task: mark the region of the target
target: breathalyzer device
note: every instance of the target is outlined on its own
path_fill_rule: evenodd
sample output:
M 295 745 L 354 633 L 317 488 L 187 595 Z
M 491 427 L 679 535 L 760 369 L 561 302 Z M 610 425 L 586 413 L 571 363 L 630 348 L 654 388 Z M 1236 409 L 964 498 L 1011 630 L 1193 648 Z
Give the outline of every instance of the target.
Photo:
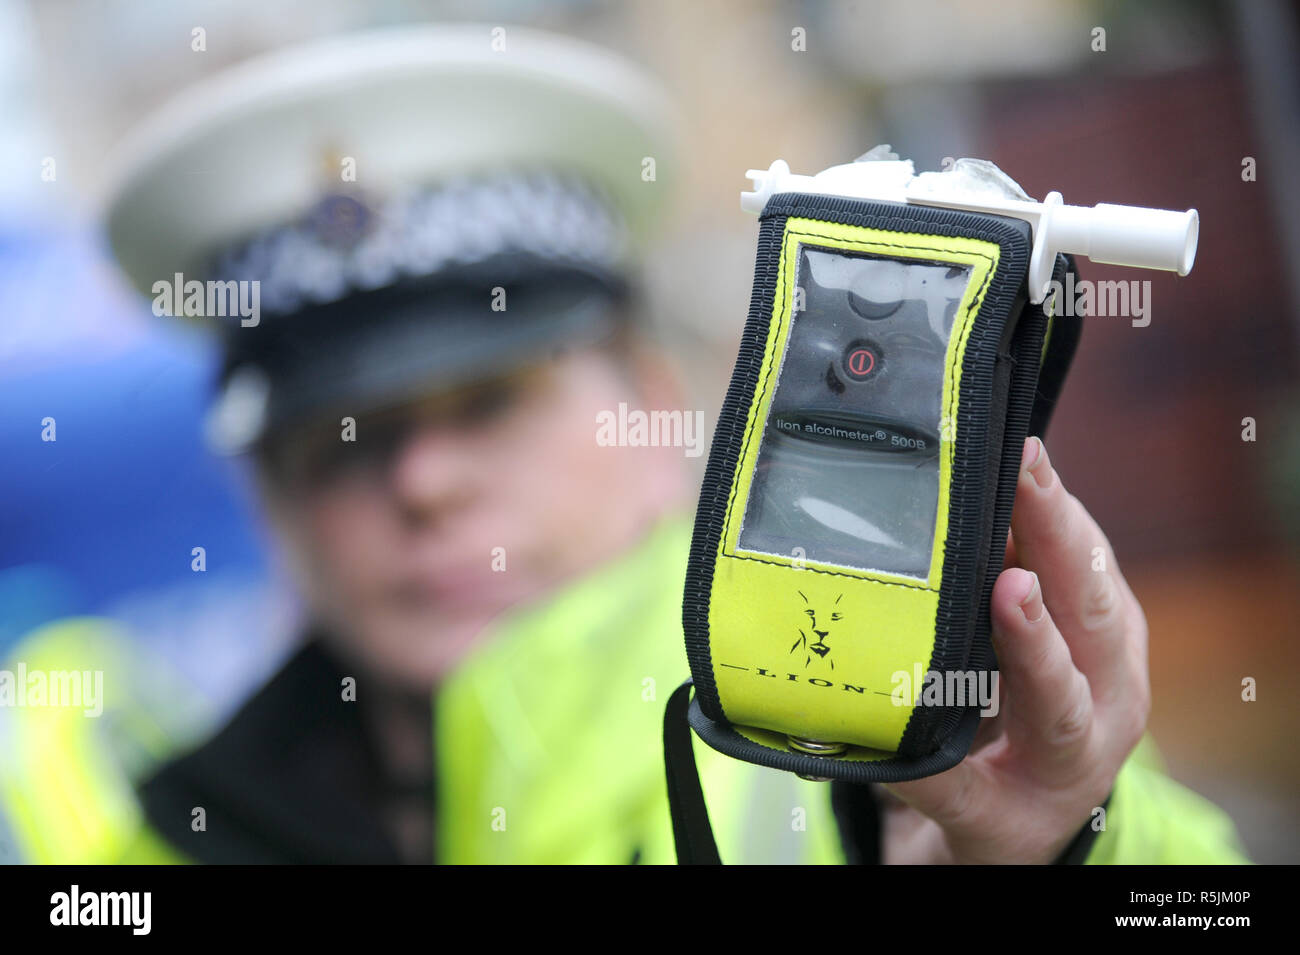
M 751 307 L 711 448 L 697 510 L 683 601 L 683 625 L 692 678 L 670 701 L 665 732 L 670 790 L 680 845 L 679 808 L 698 787 L 686 723 L 710 746 L 732 757 L 814 778 L 864 782 L 907 780 L 941 772 L 965 757 L 979 723 L 978 700 L 921 699 L 927 674 L 949 686 L 997 669 L 990 639 L 989 602 L 1002 562 L 1024 439 L 1044 432 L 1079 337 L 1079 317 L 1062 314 L 1056 302 L 1078 255 L 1103 263 L 1190 272 L 1197 244 L 1199 214 L 1114 205 L 1069 206 L 1056 191 L 1037 203 L 991 162 L 960 158 L 947 171 L 918 174 L 886 146 L 812 176 L 793 175 L 784 161 L 747 173 L 754 188 L 741 194 L 741 208 L 760 217 Z

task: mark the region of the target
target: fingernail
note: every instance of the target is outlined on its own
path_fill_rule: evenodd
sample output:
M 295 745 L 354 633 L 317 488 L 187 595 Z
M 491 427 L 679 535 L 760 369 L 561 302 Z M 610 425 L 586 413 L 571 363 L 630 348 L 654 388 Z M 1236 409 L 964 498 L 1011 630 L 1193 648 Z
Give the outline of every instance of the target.
M 1034 623 L 1041 619 L 1043 612 L 1043 604 L 1039 580 L 1036 573 L 1031 572 L 1031 585 L 1028 591 L 1019 604 L 1027 622 Z
M 1033 436 L 1026 443 L 1022 459 L 1022 468 L 1030 474 L 1039 487 L 1046 487 L 1050 484 L 1051 476 L 1051 469 L 1043 443 L 1037 436 Z

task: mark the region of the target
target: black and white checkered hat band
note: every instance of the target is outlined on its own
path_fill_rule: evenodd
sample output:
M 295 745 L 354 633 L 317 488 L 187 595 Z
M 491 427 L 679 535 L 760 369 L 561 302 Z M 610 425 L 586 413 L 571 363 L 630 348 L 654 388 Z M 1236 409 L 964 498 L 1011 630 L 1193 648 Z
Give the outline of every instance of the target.
M 216 256 L 214 272 L 223 280 L 260 281 L 261 311 L 270 314 L 286 314 L 340 300 L 354 294 L 461 269 L 516 253 L 588 271 L 618 275 L 626 261 L 628 238 L 625 224 L 594 187 L 574 177 L 553 173 L 533 173 L 447 180 L 435 188 L 394 195 L 374 203 L 362 192 L 327 195 L 300 221 L 266 231 Z

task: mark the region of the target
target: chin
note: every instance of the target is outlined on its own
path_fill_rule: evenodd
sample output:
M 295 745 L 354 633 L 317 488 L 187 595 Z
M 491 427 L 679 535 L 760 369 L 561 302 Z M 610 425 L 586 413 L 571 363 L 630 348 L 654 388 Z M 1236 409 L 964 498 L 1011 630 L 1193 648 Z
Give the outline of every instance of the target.
M 491 616 L 483 615 L 468 619 L 451 619 L 439 614 L 435 619 L 424 617 L 412 620 L 387 620 L 358 628 L 362 642 L 356 654 L 373 674 L 391 686 L 407 691 L 430 692 L 455 671 L 485 628 Z

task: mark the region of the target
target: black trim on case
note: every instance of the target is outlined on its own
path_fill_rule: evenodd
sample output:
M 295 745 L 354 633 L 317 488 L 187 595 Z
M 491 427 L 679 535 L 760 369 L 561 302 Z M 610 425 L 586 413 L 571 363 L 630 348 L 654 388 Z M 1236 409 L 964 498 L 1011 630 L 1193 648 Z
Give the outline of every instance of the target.
M 980 714 L 977 708 L 964 708 L 956 729 L 935 752 L 915 757 L 890 756 L 869 762 L 809 756 L 784 749 L 776 749 L 756 742 L 740 734 L 731 724 L 712 720 L 703 712 L 698 690 L 687 711 L 690 725 L 703 740 L 719 752 L 740 760 L 808 776 L 829 778 L 854 783 L 907 781 L 933 775 L 951 768 L 964 758 L 979 727 Z
M 714 681 L 709 642 L 708 611 L 713 578 L 714 562 L 732 479 L 742 441 L 748 406 L 761 369 L 773 303 L 785 220 L 763 216 L 761 220 L 751 303 L 733 373 L 719 416 L 701 488 L 689 553 L 683 601 L 683 623 L 687 655 L 697 694 L 712 719 L 725 720 Z
M 971 670 L 997 669 L 996 657 L 992 647 L 989 611 L 993 586 L 1004 565 L 1004 544 L 1009 528 L 1024 442 L 1028 435 L 1040 433 L 1033 430 L 1034 418 L 1040 418 L 1045 423 L 1052 410 L 1042 398 L 1040 360 L 1045 367 L 1050 361 L 1062 380 L 1078 340 L 1078 331 L 1053 327 L 1054 340 L 1047 343 L 1047 356 L 1043 360 L 1043 339 L 1050 325 L 1043 304 L 1028 306 L 1012 342 L 1010 360 L 1014 365 L 1007 409 L 999 472 L 990 480 L 997 489 L 988 557 L 991 572 L 985 572 L 976 635 L 971 656 Z M 1065 256 L 1058 256 L 1052 279 L 1063 283 L 1068 264 Z M 1050 387 L 1053 394 L 1059 393 L 1062 381 L 1058 380 Z
M 1064 302 L 1058 302 L 1056 308 L 1057 314 L 1052 318 L 1046 353 L 1043 359 L 1028 433 L 1043 437 L 1046 433 L 1054 410 L 1064 386 L 1064 382 L 1080 341 L 1082 332 L 1082 316 L 1061 314 L 1065 308 Z M 1078 269 L 1073 255 L 1058 255 L 1053 280 L 1065 287 L 1067 272 L 1075 274 L 1077 286 Z

